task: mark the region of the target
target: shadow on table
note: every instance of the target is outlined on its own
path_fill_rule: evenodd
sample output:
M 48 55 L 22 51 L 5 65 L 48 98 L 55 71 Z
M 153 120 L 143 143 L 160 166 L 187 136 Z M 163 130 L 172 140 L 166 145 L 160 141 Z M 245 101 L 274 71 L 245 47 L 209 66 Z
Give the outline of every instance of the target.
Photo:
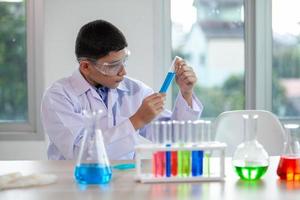
M 236 183 L 235 186 L 240 189 L 253 190 L 261 190 L 265 188 L 265 184 L 264 180 L 243 180 L 239 179 Z
M 300 180 L 296 181 L 289 181 L 278 179 L 277 182 L 278 187 L 283 190 L 300 190 Z

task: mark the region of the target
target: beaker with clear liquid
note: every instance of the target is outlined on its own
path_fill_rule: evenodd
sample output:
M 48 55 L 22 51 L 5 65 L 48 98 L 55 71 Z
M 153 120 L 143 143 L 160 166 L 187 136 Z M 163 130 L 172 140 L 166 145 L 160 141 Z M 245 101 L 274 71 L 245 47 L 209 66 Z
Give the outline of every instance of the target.
M 112 172 L 107 155 L 104 143 L 102 132 L 99 125 L 100 120 L 103 116 L 103 110 L 94 111 L 90 111 L 84 110 L 83 113 L 85 126 L 77 161 L 75 169 L 75 173 L 74 173 L 76 181 L 81 184 L 104 184 L 110 181 L 112 176 Z
M 300 126 L 297 124 L 285 124 L 284 126 L 285 132 L 284 139 L 285 137 L 284 147 L 284 151 L 280 158 L 280 159 L 277 170 L 277 175 L 281 178 L 279 179 L 290 181 L 300 181 L 300 146 L 299 142 L 300 132 Z
M 269 162 L 269 157 L 263 146 L 256 140 L 257 132 L 257 121 L 259 117 L 257 114 L 246 114 L 241 117 L 243 117 L 244 125 L 244 141 L 240 144 L 238 146 L 234 153 L 232 161 L 233 166 L 236 172 L 241 179 L 246 180 L 257 180 L 261 178 L 266 172 L 268 168 Z

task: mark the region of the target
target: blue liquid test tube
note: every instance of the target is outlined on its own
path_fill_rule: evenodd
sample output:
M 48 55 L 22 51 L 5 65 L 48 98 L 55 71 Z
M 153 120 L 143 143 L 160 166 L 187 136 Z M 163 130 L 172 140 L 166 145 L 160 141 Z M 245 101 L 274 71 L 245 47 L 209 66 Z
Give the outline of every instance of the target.
M 203 174 L 203 156 L 204 152 L 202 151 L 193 151 L 192 156 L 192 175 L 195 176 L 199 176 Z M 193 141 L 195 141 L 194 145 L 198 145 L 201 143 L 202 137 L 202 126 L 204 125 L 204 121 L 202 120 L 197 120 L 193 122 L 193 137 L 194 135 Z
M 175 71 L 175 64 L 177 59 L 181 59 L 180 57 L 176 56 L 175 57 L 172 62 L 171 65 L 170 70 L 169 70 L 163 83 L 159 92 L 160 93 L 166 93 L 172 81 L 176 74 Z
M 162 122 L 162 126 L 163 130 L 162 131 L 164 143 L 165 143 L 166 147 L 170 147 L 171 145 L 171 128 L 172 123 L 169 121 L 167 122 Z M 166 172 L 166 176 L 169 177 L 171 176 L 171 151 L 166 151 L 166 160 L 165 164 Z

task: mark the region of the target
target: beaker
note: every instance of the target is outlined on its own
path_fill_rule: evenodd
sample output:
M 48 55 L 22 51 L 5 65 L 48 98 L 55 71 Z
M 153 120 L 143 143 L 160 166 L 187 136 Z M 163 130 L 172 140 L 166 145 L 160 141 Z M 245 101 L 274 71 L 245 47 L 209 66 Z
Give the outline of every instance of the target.
M 77 163 L 75 169 L 75 178 L 78 183 L 83 184 L 101 184 L 108 183 L 111 179 L 112 173 L 110 165 L 108 159 L 104 143 L 103 138 L 102 132 L 99 126 L 100 119 L 103 117 L 103 110 L 94 111 L 90 111 L 84 110 L 83 112 L 85 125 L 84 130 L 83 137 L 81 143 L 80 150 L 78 156 Z
M 300 181 L 300 150 L 299 137 L 300 129 L 298 124 L 285 124 L 284 126 L 285 130 L 285 134 L 284 136 L 285 140 L 284 145 L 284 151 L 280 158 L 280 159 L 277 170 L 277 174 L 280 178 L 281 179 L 291 181 Z
M 244 141 L 240 144 L 238 146 L 233 155 L 232 163 L 234 167 L 236 172 L 241 179 L 248 180 L 257 180 L 261 178 L 266 172 L 268 168 L 269 162 L 269 158 L 268 154 L 260 143 L 256 140 L 257 132 L 257 121 L 259 117 L 257 114 L 246 114 L 242 116 L 244 121 Z

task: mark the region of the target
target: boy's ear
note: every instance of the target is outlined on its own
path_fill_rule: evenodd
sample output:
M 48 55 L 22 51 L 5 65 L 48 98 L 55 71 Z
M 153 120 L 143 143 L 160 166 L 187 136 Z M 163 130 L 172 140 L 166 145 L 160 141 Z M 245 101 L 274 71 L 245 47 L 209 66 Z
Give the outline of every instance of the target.
M 90 66 L 88 61 L 80 61 L 80 66 L 79 67 L 81 72 L 85 74 L 88 72 Z

